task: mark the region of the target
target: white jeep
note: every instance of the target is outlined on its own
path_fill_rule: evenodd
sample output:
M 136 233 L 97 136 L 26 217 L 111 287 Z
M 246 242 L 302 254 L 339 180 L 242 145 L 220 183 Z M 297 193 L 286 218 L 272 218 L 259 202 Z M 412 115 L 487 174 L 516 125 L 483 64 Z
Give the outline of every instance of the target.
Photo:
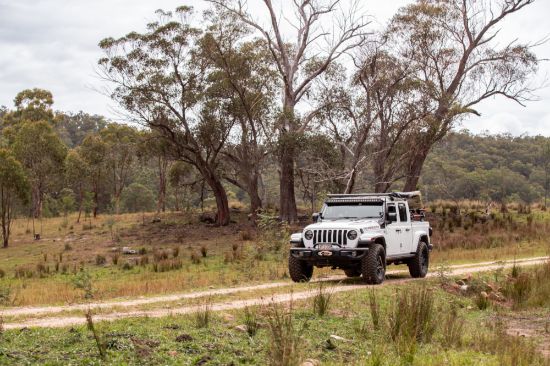
M 347 194 L 329 195 L 320 212 L 313 215 L 314 223 L 304 228 L 302 232 L 291 235 L 291 247 L 289 255 L 289 274 L 293 281 L 302 282 L 311 280 L 314 267 L 328 267 L 343 269 L 348 277 L 362 277 L 365 282 L 371 284 L 379 284 L 384 281 L 386 265 L 391 263 L 408 265 L 411 276 L 416 278 L 425 277 L 428 271 L 430 251 L 433 247 L 430 243 L 431 229 L 428 222 L 424 221 L 423 211 L 409 209 L 408 199 L 419 197 L 419 192 L 394 193 L 384 194 Z

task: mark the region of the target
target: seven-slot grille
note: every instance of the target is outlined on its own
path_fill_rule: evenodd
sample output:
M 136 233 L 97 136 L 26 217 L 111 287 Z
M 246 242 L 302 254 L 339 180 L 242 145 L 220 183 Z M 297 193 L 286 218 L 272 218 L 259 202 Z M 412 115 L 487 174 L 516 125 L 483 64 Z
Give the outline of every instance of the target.
M 348 230 L 338 229 L 324 229 L 322 230 L 313 230 L 313 244 L 322 243 L 336 243 L 340 245 L 346 245 L 348 240 L 347 237 Z

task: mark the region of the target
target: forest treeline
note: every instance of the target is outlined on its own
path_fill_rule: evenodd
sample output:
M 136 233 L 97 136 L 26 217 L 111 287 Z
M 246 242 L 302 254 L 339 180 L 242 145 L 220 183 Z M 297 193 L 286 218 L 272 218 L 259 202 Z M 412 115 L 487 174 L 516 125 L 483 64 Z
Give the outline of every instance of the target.
M 475 135 L 465 131 L 451 133 L 435 146 L 429 155 L 422 173 L 420 186 L 426 199 L 458 200 L 463 199 L 490 201 L 501 203 L 514 202 L 531 203 L 538 202 L 546 206 L 550 184 L 550 138 L 541 136 L 514 136 L 507 134 L 492 135 L 488 134 Z
M 97 71 L 127 124 L 109 124 L 102 117 L 53 112 L 53 95 L 41 89 L 25 90 L 16 96 L 14 106 L 2 111 L 2 150 L 7 169 L 1 184 L 7 194 L 3 207 L 12 207 L 15 201 L 29 202 L 29 216 L 40 217 L 61 198 L 60 207 L 70 207 L 73 199 L 80 212 L 133 210 L 152 191 L 157 200 L 157 208 L 162 211 L 172 197 L 167 194 L 168 181 L 174 188 L 174 207 L 183 203 L 175 196 L 212 197 L 216 207 L 216 223 L 223 226 L 230 222 L 230 197 L 235 191 L 249 203 L 252 216 L 275 196 L 279 218 L 291 222 L 297 220 L 297 203 L 304 202 L 314 207 L 317 198 L 326 192 L 413 190 L 419 188 L 419 180 L 430 151 L 466 116 L 478 114 L 475 107 L 485 99 L 501 95 L 506 102 L 526 103 L 536 89 L 531 82 L 540 62 L 532 50 L 536 44 L 503 41 L 497 37 L 501 25 L 506 18 L 532 4 L 535 0 L 507 0 L 466 2 L 455 0 L 418 0 L 398 10 L 385 27 L 375 28 L 359 2 L 297 0 L 290 4 L 265 0 L 253 16 L 241 0 L 221 1 L 209 0 L 210 8 L 200 16 L 184 5 L 172 12 L 159 10 L 144 32 L 131 32 L 120 38 L 106 38 L 98 43 L 103 52 Z M 24 186 L 12 182 L 27 180 L 30 194 L 27 201 Z M 2 208 L 3 216 L 9 220 L 11 209 Z

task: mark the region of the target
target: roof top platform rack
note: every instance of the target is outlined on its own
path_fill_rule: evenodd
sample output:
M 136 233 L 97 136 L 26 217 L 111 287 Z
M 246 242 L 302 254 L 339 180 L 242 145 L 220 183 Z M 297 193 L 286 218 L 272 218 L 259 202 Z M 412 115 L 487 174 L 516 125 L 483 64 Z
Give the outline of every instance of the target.
M 333 199 L 346 199 L 366 197 L 389 197 L 396 198 L 409 199 L 414 198 L 422 196 L 421 195 L 420 191 L 413 191 L 411 192 L 401 192 L 379 193 L 366 193 L 344 194 L 328 194 L 328 198 Z

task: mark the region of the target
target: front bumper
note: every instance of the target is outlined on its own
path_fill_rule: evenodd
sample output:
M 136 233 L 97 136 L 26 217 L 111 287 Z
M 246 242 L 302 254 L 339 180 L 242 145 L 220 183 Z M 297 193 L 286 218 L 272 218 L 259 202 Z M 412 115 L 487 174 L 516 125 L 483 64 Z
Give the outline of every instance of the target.
M 365 256 L 369 249 L 367 248 L 334 248 L 330 250 L 322 250 L 315 248 L 290 248 L 290 255 L 297 259 L 309 262 L 316 265 L 325 266 L 338 266 L 341 264 L 347 264 L 359 261 Z

